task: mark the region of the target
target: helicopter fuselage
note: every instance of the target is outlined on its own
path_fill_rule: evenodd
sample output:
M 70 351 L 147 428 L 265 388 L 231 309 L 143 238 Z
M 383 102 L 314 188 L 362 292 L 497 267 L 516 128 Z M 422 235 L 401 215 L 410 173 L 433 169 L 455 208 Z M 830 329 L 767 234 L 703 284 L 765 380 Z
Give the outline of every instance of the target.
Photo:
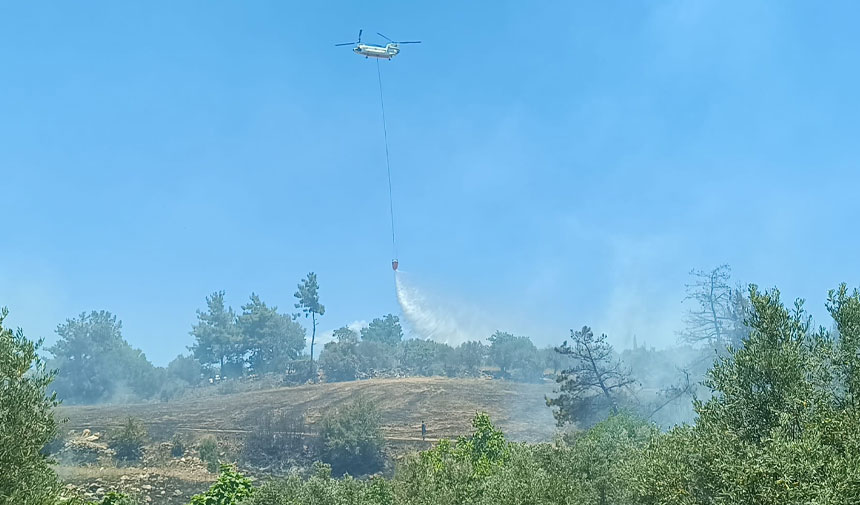
M 400 51 L 398 45 L 394 43 L 390 43 L 385 46 L 381 46 L 368 44 L 362 44 L 360 43 L 353 48 L 353 52 L 361 56 L 385 59 L 390 59 L 397 55 Z

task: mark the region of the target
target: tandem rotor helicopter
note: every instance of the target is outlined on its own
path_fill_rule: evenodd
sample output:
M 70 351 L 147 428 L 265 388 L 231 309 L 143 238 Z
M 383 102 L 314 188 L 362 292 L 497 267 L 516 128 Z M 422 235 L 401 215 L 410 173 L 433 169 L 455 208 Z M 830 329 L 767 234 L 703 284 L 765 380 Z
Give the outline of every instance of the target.
M 335 46 L 343 46 L 354 45 L 353 52 L 366 58 L 371 57 L 390 60 L 400 52 L 399 44 L 417 44 L 422 41 L 394 41 L 379 32 L 377 34 L 390 42 L 384 46 L 379 45 L 362 43 L 361 40 L 362 30 L 360 30 L 358 36 L 358 40 L 354 42 L 335 44 Z

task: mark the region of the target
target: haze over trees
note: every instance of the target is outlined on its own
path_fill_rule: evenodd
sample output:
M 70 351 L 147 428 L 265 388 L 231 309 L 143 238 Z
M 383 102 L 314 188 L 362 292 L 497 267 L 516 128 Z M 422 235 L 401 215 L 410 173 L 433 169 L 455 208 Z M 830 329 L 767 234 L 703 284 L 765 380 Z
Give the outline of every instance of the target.
M 740 287 L 734 288 L 730 287 L 731 268 L 727 265 L 721 265 L 709 271 L 693 270 L 689 273 L 694 280 L 685 286 L 687 294 L 685 301 L 691 301 L 694 306 L 688 313 L 685 321 L 686 327 L 680 336 L 684 342 L 705 347 L 723 352 L 728 346 L 738 346 L 747 335 L 748 329 L 744 322 L 749 313 L 749 303 Z
M 857 396 L 860 386 L 860 295 L 841 286 L 829 294 L 827 304 L 837 330 L 814 329 L 800 302 L 786 309 L 776 289 L 763 292 L 751 285 L 747 295 L 750 304 L 748 336 L 725 352 L 708 372 L 705 384 L 713 393 L 708 400 L 693 402 L 698 417 L 691 423 L 662 432 L 652 424 L 625 413 L 613 413 L 589 429 L 570 433 L 554 444 L 511 444 L 484 415 L 476 415 L 473 434 L 455 442 L 443 440 L 432 448 L 406 458 L 390 479 L 333 479 L 323 467 L 306 480 L 294 477 L 270 482 L 252 493 L 250 504 L 287 504 L 325 494 L 332 503 L 426 505 L 480 504 L 485 505 L 533 504 L 648 505 L 666 504 L 713 505 L 757 504 L 783 505 L 855 503 L 860 495 L 860 430 L 860 411 Z M 584 330 L 575 333 L 588 363 L 586 348 L 599 348 L 601 339 Z
M 140 350 L 132 347 L 122 336 L 122 324 L 116 316 L 106 311 L 91 311 L 70 319 L 59 325 L 56 331 L 59 338 L 55 344 L 46 350 L 53 356 L 48 365 L 60 371 L 52 386 L 60 397 L 69 402 L 93 403 L 111 400 L 121 401 L 133 397 L 149 397 L 159 390 L 160 382 L 159 373 Z
M 336 329 L 315 362 L 307 360 L 305 330 L 294 315 L 282 313 L 253 292 L 237 312 L 227 304 L 225 291 L 216 291 L 205 298 L 205 307 L 197 311 L 197 322 L 191 327 L 191 356 L 178 356 L 165 368 L 154 367 L 122 338 L 120 321 L 107 311 L 81 314 L 58 327 L 59 342 L 48 350 L 55 352 L 51 365 L 60 370 L 55 386 L 69 403 L 89 403 L 159 399 L 164 402 L 183 395 L 187 389 L 205 384 L 209 378 L 237 378 L 262 374 L 280 375 L 287 384 L 300 384 L 309 380 L 346 381 L 376 377 L 409 376 L 433 376 L 464 377 L 486 375 L 511 380 L 532 382 L 553 379 L 560 370 L 570 370 L 575 361 L 570 349 L 537 348 L 530 338 L 499 330 L 486 338 L 487 344 L 475 339 L 455 347 L 433 341 L 406 337 L 398 317 L 392 314 L 377 317 L 358 331 L 345 327 Z M 695 301 L 684 337 L 685 346 L 668 354 L 640 347 L 617 352 L 610 347 L 608 357 L 624 364 L 638 384 L 651 392 L 627 392 L 642 414 L 655 402 L 662 402 L 681 391 L 692 395 L 711 359 L 717 342 L 734 342 L 748 331 L 742 317 L 749 309 L 744 297 L 728 287 L 728 269 L 724 265 L 708 273 L 694 272 L 695 281 L 688 286 L 688 301 Z M 325 309 L 319 302 L 319 281 L 312 272 L 299 284 L 298 305 L 309 320 L 313 339 L 313 326 Z M 676 408 L 684 402 L 675 402 L 675 406 L 660 413 L 662 424 L 693 415 L 689 409 L 679 416 Z M 707 320 L 708 314 L 716 314 L 716 319 Z
M 493 362 L 499 366 L 502 376 L 508 376 L 512 368 L 523 370 L 528 370 L 533 369 L 538 362 L 538 356 L 537 349 L 528 337 L 516 336 L 507 332 L 497 331 L 487 339 L 490 341 L 489 354 Z
M 582 427 L 590 426 L 610 415 L 614 415 L 629 404 L 631 393 L 630 388 L 635 382 L 629 371 L 614 354 L 612 347 L 607 343 L 605 334 L 595 337 L 592 330 L 585 325 L 581 330 L 575 331 L 571 330 L 571 345 L 566 341 L 555 350 L 560 354 L 569 357 L 572 364 L 569 368 L 561 371 L 556 380 L 560 385 L 557 397 L 548 399 L 547 405 L 554 408 L 553 413 L 559 425 L 574 423 Z

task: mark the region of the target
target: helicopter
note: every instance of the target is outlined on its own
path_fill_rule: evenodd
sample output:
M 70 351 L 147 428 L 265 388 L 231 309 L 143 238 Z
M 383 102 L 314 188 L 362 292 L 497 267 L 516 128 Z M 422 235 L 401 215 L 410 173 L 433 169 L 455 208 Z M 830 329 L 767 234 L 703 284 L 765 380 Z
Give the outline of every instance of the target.
M 353 52 L 359 55 L 363 55 L 367 58 L 371 57 L 390 60 L 400 52 L 399 44 L 418 44 L 422 41 L 394 41 L 382 34 L 377 32 L 378 35 L 390 42 L 384 46 L 372 44 L 366 44 L 361 42 L 362 29 L 358 35 L 358 40 L 354 42 L 335 44 L 335 46 L 341 46 L 354 45 Z

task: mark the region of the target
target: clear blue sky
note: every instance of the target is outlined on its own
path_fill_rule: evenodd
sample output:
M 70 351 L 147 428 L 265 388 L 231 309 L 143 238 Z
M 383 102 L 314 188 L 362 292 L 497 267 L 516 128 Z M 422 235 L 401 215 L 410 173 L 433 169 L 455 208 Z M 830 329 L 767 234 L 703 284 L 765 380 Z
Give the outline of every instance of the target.
M 422 41 L 383 66 L 401 266 L 410 282 L 441 304 L 461 303 L 490 325 L 534 335 L 541 343 L 559 343 L 572 327 L 590 324 L 624 346 L 635 332 L 640 342 L 671 343 L 683 312 L 683 284 L 688 270 L 730 263 L 736 280 L 780 287 L 787 298 L 802 296 L 822 323 L 825 292 L 842 280 L 857 286 L 860 267 L 858 219 L 860 132 L 859 5 L 852 2 L 428 2 L 419 8 L 409 2 L 5 2 L 0 5 L 0 304 L 12 309 L 11 323 L 51 342 L 56 324 L 85 310 L 108 309 L 123 319 L 125 337 L 161 365 L 192 344 L 188 331 L 207 293 L 224 288 L 236 307 L 254 290 L 270 303 L 292 311 L 294 286 L 307 271 L 317 272 L 326 309 L 322 331 L 399 310 L 393 288 L 385 167 L 375 63 L 332 45 L 354 39 L 358 29 Z

